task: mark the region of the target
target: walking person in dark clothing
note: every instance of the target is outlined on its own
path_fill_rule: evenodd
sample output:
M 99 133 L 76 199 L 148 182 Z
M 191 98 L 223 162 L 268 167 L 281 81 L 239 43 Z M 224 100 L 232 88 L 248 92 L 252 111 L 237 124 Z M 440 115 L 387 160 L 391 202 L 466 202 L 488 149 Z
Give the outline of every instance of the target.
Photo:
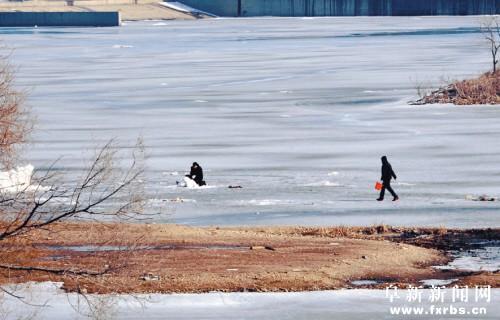
M 186 176 L 193 180 L 199 185 L 197 186 L 202 186 L 206 185 L 205 181 L 203 181 L 203 170 L 201 166 L 196 162 L 194 162 L 191 167 L 190 170 L 190 174 Z
M 393 197 L 393 201 L 395 201 L 399 200 L 399 198 L 392 188 L 390 183 L 392 178 L 397 179 L 397 177 L 393 170 L 391 165 L 388 161 L 386 155 L 381 158 L 382 163 L 381 174 L 382 172 L 381 179 L 383 183 L 379 198 L 378 197 L 377 201 L 383 201 L 384 199 L 385 191 L 386 189 L 391 193 Z

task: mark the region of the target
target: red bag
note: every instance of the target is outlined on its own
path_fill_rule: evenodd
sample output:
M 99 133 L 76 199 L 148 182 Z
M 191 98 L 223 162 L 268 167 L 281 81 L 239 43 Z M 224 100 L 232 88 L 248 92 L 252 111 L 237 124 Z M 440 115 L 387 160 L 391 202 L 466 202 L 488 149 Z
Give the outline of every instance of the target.
M 383 185 L 382 183 L 377 181 L 375 184 L 375 189 L 379 191 L 382 189 Z

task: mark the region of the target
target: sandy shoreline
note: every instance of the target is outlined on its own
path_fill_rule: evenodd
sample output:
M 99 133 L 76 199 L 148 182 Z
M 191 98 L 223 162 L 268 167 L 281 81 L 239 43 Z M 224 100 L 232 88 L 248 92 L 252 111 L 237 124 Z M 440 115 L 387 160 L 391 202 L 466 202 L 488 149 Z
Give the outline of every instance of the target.
M 70 291 L 96 293 L 192 293 L 218 291 L 225 292 L 255 291 L 262 292 L 306 291 L 351 288 L 354 280 L 372 280 L 378 283 L 368 283 L 358 287 L 385 288 L 389 283 L 401 286 L 418 285 L 424 279 L 460 279 L 455 284 L 488 284 L 494 287 L 500 287 L 500 276 L 494 272 L 466 272 L 458 270 L 437 270 L 431 266 L 446 264 L 451 259 L 443 250 L 462 245 L 473 238 L 499 238 L 500 230 L 460 230 L 392 228 L 383 226 L 362 228 L 335 227 L 325 228 L 281 227 L 199 228 L 167 224 L 107 224 L 83 223 L 59 223 L 49 230 L 40 230 L 15 241 L 4 241 L 0 256 L 1 265 L 26 266 L 59 270 L 105 272 L 98 276 L 78 275 L 62 272 L 26 271 L 0 268 L 0 284 L 34 281 L 64 281 L 64 289 Z

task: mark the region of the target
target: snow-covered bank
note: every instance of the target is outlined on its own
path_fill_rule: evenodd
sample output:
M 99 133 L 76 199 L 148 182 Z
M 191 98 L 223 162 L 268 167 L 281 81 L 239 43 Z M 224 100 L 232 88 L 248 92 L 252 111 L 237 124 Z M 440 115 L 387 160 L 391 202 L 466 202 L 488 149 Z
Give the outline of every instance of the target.
M 7 171 L 0 171 L 0 193 L 8 193 L 29 192 L 42 191 L 47 190 L 47 187 L 44 187 L 35 182 L 32 181 L 34 173 L 34 169 L 33 165 L 29 164 L 27 165 L 18 167 L 14 169 Z
M 432 302 L 428 300 L 432 293 L 430 289 L 421 290 L 422 302 L 406 302 L 407 290 L 400 290 L 397 298 L 392 303 L 384 290 L 350 290 L 286 293 L 220 293 L 198 294 L 180 294 L 164 295 L 158 294 L 131 296 L 87 296 L 98 307 L 99 319 L 258 319 L 287 319 L 291 320 L 306 319 L 336 319 L 351 320 L 382 319 L 451 319 L 497 319 L 500 312 L 500 289 L 492 289 L 490 303 L 483 298 L 476 302 L 474 288 L 468 291 L 469 302 L 452 302 L 452 289 L 445 289 L 444 302 Z M 16 286 L 16 293 L 25 297 L 27 302 L 35 304 L 47 304 L 44 308 L 34 307 L 24 304 L 16 298 L 4 295 L 0 300 L 0 309 L 8 320 L 13 320 L 36 312 L 36 319 L 45 320 L 86 319 L 77 313 L 73 307 L 78 306 L 77 295 L 65 293 L 58 289 L 59 285 L 52 283 L 32 283 L 27 285 Z M 414 307 L 423 307 L 425 312 L 431 312 L 431 305 L 438 307 L 462 307 L 469 311 L 473 308 L 485 308 L 487 314 L 477 315 L 447 315 L 391 316 L 390 308 L 405 306 Z M 80 312 L 88 311 L 84 302 L 80 301 Z

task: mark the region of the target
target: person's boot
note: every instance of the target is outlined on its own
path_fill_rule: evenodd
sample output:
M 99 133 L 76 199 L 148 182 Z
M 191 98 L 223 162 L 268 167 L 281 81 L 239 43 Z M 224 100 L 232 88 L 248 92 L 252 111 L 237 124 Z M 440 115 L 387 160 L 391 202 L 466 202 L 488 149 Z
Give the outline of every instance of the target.
M 378 197 L 380 198 L 375 199 L 378 201 L 383 201 L 385 199 Z
M 395 196 L 392 201 L 398 201 L 399 199 L 399 197 L 397 196 Z

